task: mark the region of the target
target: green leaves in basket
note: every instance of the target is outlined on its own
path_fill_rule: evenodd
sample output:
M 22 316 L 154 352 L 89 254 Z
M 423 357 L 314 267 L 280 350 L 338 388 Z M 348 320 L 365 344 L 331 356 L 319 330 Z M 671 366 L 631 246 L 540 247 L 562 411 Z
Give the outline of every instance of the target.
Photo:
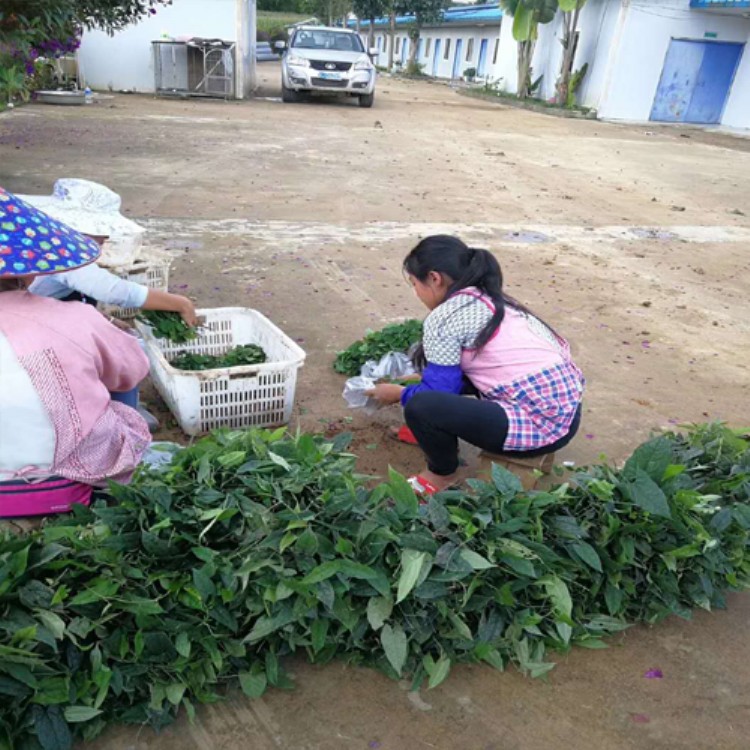
M 265 351 L 259 346 L 250 344 L 237 346 L 231 349 L 223 355 L 216 356 L 185 352 L 174 357 L 170 364 L 177 369 L 195 371 L 255 365 L 264 363 L 268 360 Z
M 147 310 L 142 310 L 136 318 L 146 323 L 151 327 L 153 335 L 157 338 L 166 339 L 174 343 L 179 344 L 194 340 L 197 336 L 196 330 L 187 325 L 179 314 L 175 312 Z
M 459 662 L 485 663 L 500 670 L 512 664 L 531 676 L 542 676 L 555 666 L 549 653 L 607 646 L 607 637 L 637 622 L 656 622 L 672 614 L 688 618 L 695 607 L 707 610 L 726 606 L 726 593 L 750 584 L 750 449 L 747 441 L 720 424 L 693 427 L 685 434 L 668 434 L 642 445 L 621 470 L 601 463 L 568 473 L 567 483 L 546 491 L 526 491 L 499 470 L 490 482 L 472 482 L 472 491 L 446 491 L 420 506 L 404 479 L 394 472 L 377 487 L 357 472 L 344 435 L 332 442 L 307 434 L 288 435 L 285 431 L 221 431 L 178 452 L 169 467 L 139 471 L 131 485 L 109 485 L 110 502 L 99 501 L 23 536 L 0 530 L 0 748 L 66 749 L 117 722 L 162 727 L 182 712 L 193 718 L 196 704 L 219 701 L 228 687 L 255 699 L 270 689 L 292 687 L 283 662 L 294 653 L 321 664 L 338 658 L 411 680 L 413 687 L 436 688 Z

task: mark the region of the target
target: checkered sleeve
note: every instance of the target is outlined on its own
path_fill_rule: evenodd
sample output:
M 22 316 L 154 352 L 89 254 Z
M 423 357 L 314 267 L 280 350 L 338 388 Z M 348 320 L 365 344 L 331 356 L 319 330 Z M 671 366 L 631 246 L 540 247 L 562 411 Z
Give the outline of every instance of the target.
M 490 308 L 481 300 L 465 294 L 457 294 L 444 302 L 427 317 L 424 324 L 423 343 L 426 360 L 430 363 L 445 366 L 460 365 L 462 350 L 473 348 L 478 335 L 490 321 L 493 314 Z

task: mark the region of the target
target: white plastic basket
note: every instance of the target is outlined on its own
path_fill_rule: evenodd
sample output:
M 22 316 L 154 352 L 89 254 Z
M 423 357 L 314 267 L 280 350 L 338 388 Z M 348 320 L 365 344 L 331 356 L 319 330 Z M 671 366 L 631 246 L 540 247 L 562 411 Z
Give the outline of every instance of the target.
M 138 260 L 129 269 L 122 271 L 113 271 L 120 277 L 156 290 L 167 291 L 169 278 L 170 260 Z M 140 308 L 125 308 L 106 304 L 101 306 L 105 313 L 119 319 L 132 319 L 140 312 Z
M 306 355 L 302 349 L 261 313 L 248 308 L 218 308 L 198 310 L 198 315 L 206 320 L 199 339 L 182 344 L 176 344 L 154 337 L 149 326 L 138 320 L 136 326 L 143 336 L 151 367 L 151 376 L 158 390 L 177 420 L 182 430 L 189 435 L 197 435 L 221 427 L 242 428 L 275 426 L 288 423 L 293 407 L 298 370 L 303 365 Z M 169 364 L 172 359 L 182 353 L 221 355 L 237 345 L 256 344 L 263 348 L 267 356 L 265 364 L 193 372 L 176 369 Z

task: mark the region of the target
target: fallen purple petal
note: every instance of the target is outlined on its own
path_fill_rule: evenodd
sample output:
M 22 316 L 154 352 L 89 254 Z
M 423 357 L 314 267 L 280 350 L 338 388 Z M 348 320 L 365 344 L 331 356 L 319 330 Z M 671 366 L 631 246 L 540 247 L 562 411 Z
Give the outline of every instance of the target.
M 661 669 L 649 669 L 649 670 L 645 672 L 644 677 L 648 679 L 662 679 L 664 675 Z
M 595 438 L 594 434 L 590 433 L 589 433 L 585 435 L 585 438 L 590 440 Z
M 635 713 L 630 715 L 631 720 L 635 723 L 640 723 L 642 724 L 650 722 L 650 717 L 645 714 Z
M 179 289 L 186 289 L 188 288 L 188 284 L 183 284 L 176 287 Z
M 368 743 L 368 747 L 373 749 L 381 747 L 381 743 L 379 741 L 373 740 Z

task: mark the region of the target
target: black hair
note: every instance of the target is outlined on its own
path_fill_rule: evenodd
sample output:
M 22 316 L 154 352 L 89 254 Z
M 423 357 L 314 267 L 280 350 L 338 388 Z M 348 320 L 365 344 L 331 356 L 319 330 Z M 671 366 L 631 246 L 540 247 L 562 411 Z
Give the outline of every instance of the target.
M 501 268 L 495 256 L 489 250 L 468 247 L 460 238 L 447 235 L 434 235 L 421 240 L 407 256 L 403 265 L 404 272 L 423 283 L 431 272 L 441 273 L 449 282 L 447 298 L 464 288 L 475 287 L 493 302 L 495 311 L 491 319 L 478 335 L 474 346 L 478 352 L 492 337 L 502 323 L 507 305 L 540 319 L 518 301 L 503 292 L 503 278 Z M 424 351 L 421 344 L 413 356 L 415 364 L 421 368 L 425 365 Z

